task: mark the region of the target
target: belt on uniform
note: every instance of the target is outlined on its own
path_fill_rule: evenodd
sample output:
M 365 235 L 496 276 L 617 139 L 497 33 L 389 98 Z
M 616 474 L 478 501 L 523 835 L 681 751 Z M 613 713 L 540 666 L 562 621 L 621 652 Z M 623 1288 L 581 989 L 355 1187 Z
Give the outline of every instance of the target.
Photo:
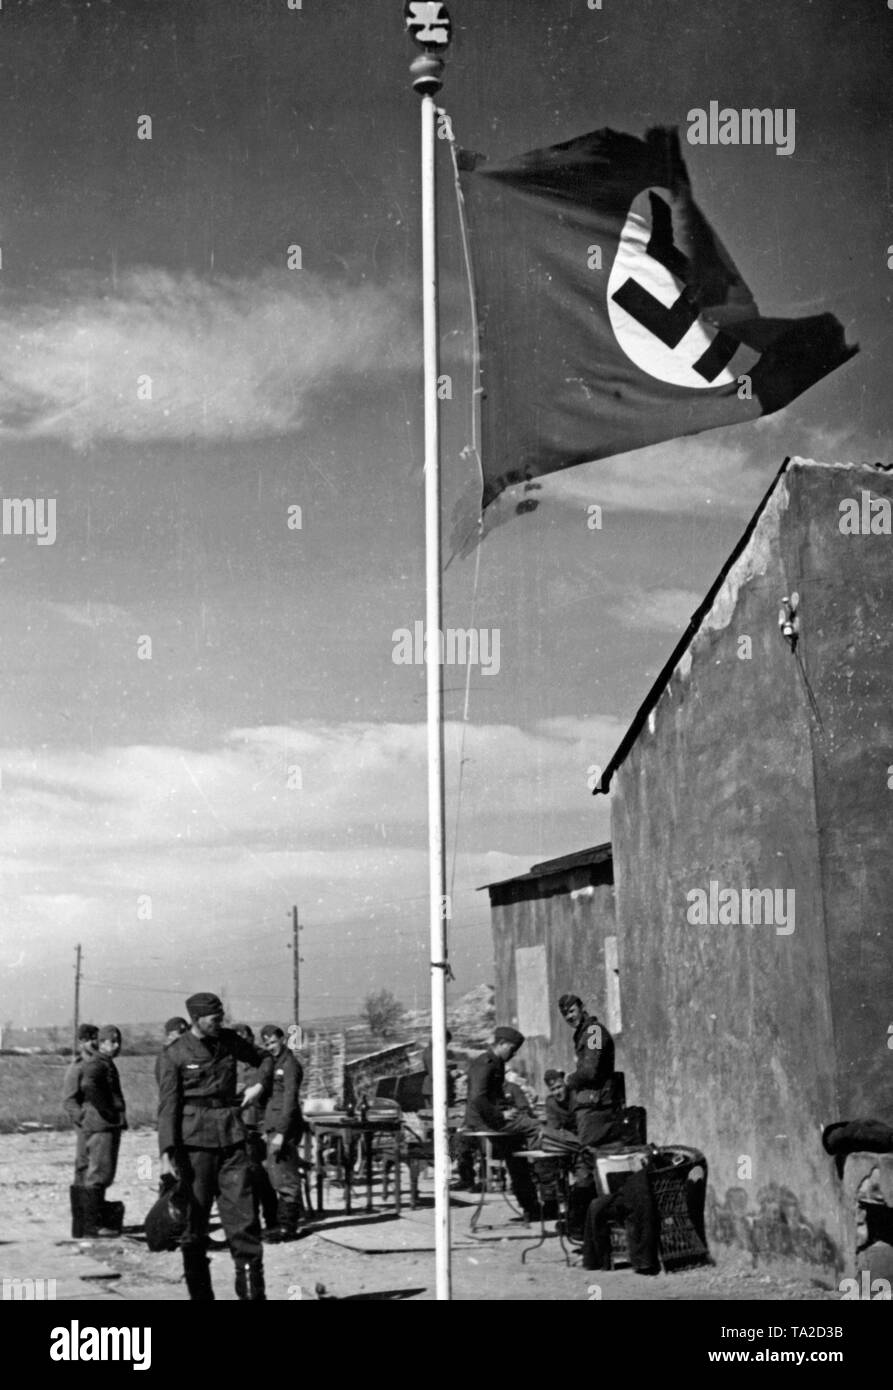
M 183 1100 L 184 1108 L 189 1107 L 193 1107 L 211 1109 L 232 1109 L 236 1107 L 236 1100 L 228 1101 L 216 1098 L 209 1098 L 199 1097 L 193 1098 L 186 1096 Z

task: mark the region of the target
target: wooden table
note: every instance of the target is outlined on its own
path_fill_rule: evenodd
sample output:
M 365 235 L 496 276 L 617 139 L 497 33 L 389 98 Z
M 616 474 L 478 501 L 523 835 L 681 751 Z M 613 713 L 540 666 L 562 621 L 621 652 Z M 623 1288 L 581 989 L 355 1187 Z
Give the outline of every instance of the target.
M 322 1156 L 322 1139 L 334 1137 L 337 1141 L 338 1162 L 344 1183 L 346 1215 L 351 1213 L 353 1145 L 350 1141 L 362 1138 L 364 1142 L 366 1201 L 365 1210 L 370 1213 L 373 1209 L 372 1193 L 373 1185 L 373 1141 L 376 1136 L 392 1136 L 394 1141 L 394 1164 L 395 1168 L 394 1201 L 395 1212 L 399 1214 L 401 1207 L 401 1190 L 400 1173 L 402 1120 L 396 1116 L 361 1118 L 344 1114 L 305 1115 L 305 1121 L 315 1140 L 315 1169 L 318 1214 L 323 1215 L 323 1191 L 326 1166 Z

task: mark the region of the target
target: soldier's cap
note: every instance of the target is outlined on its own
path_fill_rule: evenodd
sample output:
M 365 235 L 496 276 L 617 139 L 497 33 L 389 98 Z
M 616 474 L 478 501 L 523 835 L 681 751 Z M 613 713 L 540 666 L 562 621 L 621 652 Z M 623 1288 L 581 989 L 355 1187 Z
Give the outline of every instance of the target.
M 120 1041 L 122 1036 L 121 1031 L 116 1025 L 105 1025 L 99 1030 L 98 1037 L 100 1042 L 104 1040 L 112 1038 Z
M 567 993 L 562 995 L 559 999 L 558 1004 L 559 1009 L 563 1016 L 566 1016 L 567 1012 L 571 1006 L 576 1005 L 582 1008 L 582 1001 L 577 995 Z
M 523 1034 L 516 1029 L 508 1026 L 500 1026 L 495 1029 L 494 1036 L 494 1042 L 509 1042 L 517 1049 L 524 1043 L 525 1039 Z
M 214 993 L 202 992 L 190 996 L 186 1001 L 186 1007 L 191 1019 L 195 1019 L 215 1014 L 224 1014 L 224 1008 L 221 1000 Z
M 268 1040 L 273 1037 L 284 1038 L 285 1035 L 283 1029 L 277 1025 L 269 1023 L 262 1027 L 260 1035 L 263 1040 Z
M 77 1035 L 78 1041 L 94 1041 L 98 1039 L 99 1033 L 99 1028 L 96 1024 L 84 1023 L 79 1026 Z
M 240 1036 L 250 1041 L 253 1041 L 254 1035 L 253 1031 L 248 1023 L 239 1023 L 234 1026 L 233 1031 Z
M 176 1031 L 184 1032 L 189 1028 L 188 1021 L 178 1015 L 169 1019 L 165 1022 L 164 1027 L 165 1033 Z
M 556 1069 L 547 1069 L 544 1074 L 544 1081 L 547 1085 L 556 1081 L 564 1081 L 565 1073 Z

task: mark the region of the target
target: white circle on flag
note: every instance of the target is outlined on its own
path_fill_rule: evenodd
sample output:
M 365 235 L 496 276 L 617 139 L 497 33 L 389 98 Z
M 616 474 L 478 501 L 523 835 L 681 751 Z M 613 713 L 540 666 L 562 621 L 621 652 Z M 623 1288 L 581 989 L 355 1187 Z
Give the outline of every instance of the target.
M 693 367 L 711 345 L 720 329 L 698 318 L 674 347 L 669 346 L 614 300 L 613 295 L 630 279 L 670 311 L 685 288 L 685 284 L 660 262 L 649 255 L 647 249 L 652 233 L 650 192 L 669 202 L 670 196 L 665 188 L 644 189 L 634 200 L 625 220 L 607 287 L 607 304 L 610 322 L 617 342 L 627 357 L 640 369 L 658 380 L 686 388 L 709 389 L 734 384 L 740 375 L 749 371 L 760 355 L 745 346 L 739 347 L 731 361 L 709 381 Z

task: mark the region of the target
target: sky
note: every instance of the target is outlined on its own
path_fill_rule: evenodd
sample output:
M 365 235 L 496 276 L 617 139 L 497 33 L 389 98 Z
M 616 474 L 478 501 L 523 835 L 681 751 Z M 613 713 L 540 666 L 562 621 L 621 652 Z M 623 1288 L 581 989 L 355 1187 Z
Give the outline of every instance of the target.
M 394 662 L 394 633 L 424 617 L 418 110 L 399 0 L 171 0 L 6 0 L 0 61 L 0 437 L 2 496 L 56 499 L 56 543 L 0 534 L 0 1022 L 62 1024 L 71 1017 L 75 944 L 84 946 L 82 1015 L 101 1021 L 163 1020 L 195 989 L 223 990 L 232 1013 L 252 1019 L 291 1019 L 290 908 L 300 906 L 303 1016 L 356 1013 L 369 990 L 390 987 L 407 1006 L 426 1006 L 428 971 L 424 668 Z M 893 236 L 889 135 L 892 14 L 880 0 L 602 0 L 451 0 L 455 34 L 441 100 L 460 144 L 498 159 L 608 125 L 640 136 L 650 124 L 686 126 L 690 108 L 769 106 L 796 110 L 796 147 L 682 146 L 698 203 L 728 247 L 763 312 L 782 317 L 834 311 L 861 354 L 776 416 L 568 470 L 544 480 L 539 508 L 502 526 L 445 572 L 445 625 L 499 632 L 498 669 L 446 668 L 448 877 L 453 892 L 452 999 L 493 975 L 486 884 L 609 837 L 609 799 L 590 796 L 590 768 L 604 765 L 784 457 L 889 460 L 890 246 Z M 438 141 L 443 366 L 455 385 L 443 408 L 444 515 L 477 484 L 470 441 L 471 317 L 446 145 Z M 602 506 L 602 529 L 588 528 L 590 505 Z

